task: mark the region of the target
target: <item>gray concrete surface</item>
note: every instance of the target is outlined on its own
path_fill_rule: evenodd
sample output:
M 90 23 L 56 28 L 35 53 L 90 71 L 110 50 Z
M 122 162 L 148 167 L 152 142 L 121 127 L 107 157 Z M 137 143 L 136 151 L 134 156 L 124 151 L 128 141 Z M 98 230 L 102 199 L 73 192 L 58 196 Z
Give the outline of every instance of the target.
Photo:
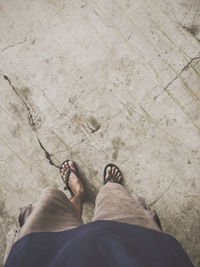
M 105 164 L 113 162 L 120 166 L 125 178 L 125 186 L 130 192 L 144 195 L 152 208 L 157 210 L 165 231 L 178 239 L 189 255 L 196 266 L 200 266 L 200 195 L 200 137 L 200 0 L 132 0 L 73 0 L 69 1 L 59 0 L 0 0 L 0 136 L 1 150 L 0 199 L 0 253 L 2 262 L 7 232 L 16 222 L 20 207 L 37 200 L 42 190 L 51 184 L 63 188 L 58 167 L 63 160 L 71 158 L 77 162 L 90 194 L 84 210 L 84 221 L 88 222 L 92 218 L 95 195 L 102 183 L 102 174 Z

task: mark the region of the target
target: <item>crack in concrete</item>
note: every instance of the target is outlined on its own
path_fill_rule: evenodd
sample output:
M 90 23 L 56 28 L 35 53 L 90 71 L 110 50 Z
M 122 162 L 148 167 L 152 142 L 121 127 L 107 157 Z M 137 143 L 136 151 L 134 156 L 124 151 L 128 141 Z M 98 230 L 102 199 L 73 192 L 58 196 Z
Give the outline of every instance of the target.
M 200 59 L 200 56 L 195 56 L 197 57 L 192 58 L 182 69 L 177 75 L 177 76 L 172 79 L 172 82 L 171 80 L 163 90 L 163 93 L 166 89 L 167 91 L 167 89 L 175 80 L 179 78 L 179 77 L 184 71 L 188 70 L 190 66 L 193 62 L 194 61 Z
M 169 83 L 165 86 L 162 92 L 163 93 L 161 93 L 158 95 L 154 97 L 154 101 L 168 89 L 168 87 L 174 83 L 174 81 L 176 81 L 183 72 L 189 69 L 189 68 L 193 62 L 194 61 L 200 59 L 200 55 L 198 56 L 197 56 L 191 59 L 182 69 Z
M 175 176 L 171 182 L 167 187 L 160 195 L 160 196 L 157 197 L 152 203 L 148 205 L 149 207 L 153 205 L 159 201 L 163 196 L 170 188 L 173 183 L 174 183 L 176 176 Z
M 1 53 L 8 49 L 12 47 L 17 46 L 21 44 L 24 44 L 26 42 L 27 38 L 26 36 L 24 40 L 24 41 L 19 42 L 14 44 L 12 44 L 6 47 L 1 50 Z
M 193 61 L 200 59 L 200 55 L 198 56 L 197 56 L 191 59 L 181 71 L 179 74 L 179 75 L 183 74 L 181 73 L 184 72 L 184 71 L 189 69 L 190 65 L 194 62 Z
M 44 147 L 39 138 L 36 131 L 36 126 L 34 122 L 32 113 L 31 112 L 30 105 L 26 103 L 24 99 L 19 93 L 15 87 L 13 85 L 11 81 L 6 75 L 0 74 L 1 75 L 3 76 L 6 81 L 8 81 L 9 84 L 15 93 L 19 98 L 22 102 L 26 108 L 28 113 L 28 120 L 32 130 L 34 130 L 35 134 L 36 134 L 38 142 L 41 148 L 45 153 L 46 159 L 49 161 L 50 165 L 55 166 L 53 167 L 59 168 L 59 166 L 58 166 L 53 162 L 51 158 L 52 156 Z
M 37 135 L 37 139 L 39 144 L 41 148 L 45 153 L 46 158 L 49 162 L 49 164 L 57 168 L 61 168 L 55 164 L 52 160 L 51 158 L 52 156 L 52 154 L 51 154 L 45 149 L 38 136 Z
M 29 107 L 30 105 L 26 103 L 23 97 L 19 94 L 17 90 L 13 85 L 11 81 L 8 77 L 8 76 L 0 74 L 4 77 L 4 79 L 8 81 L 9 84 L 15 93 L 20 99 L 26 108 L 28 113 L 28 120 L 30 125 L 33 129 L 34 131 L 36 130 L 36 126 L 33 119 L 33 115 L 32 115 L 30 107 Z
M 12 88 L 16 95 L 21 99 L 23 103 L 26 107 L 28 110 L 28 105 L 27 104 L 24 100 L 22 96 L 18 93 L 17 89 L 12 85 L 11 81 L 8 77 L 8 76 L 2 74 L 2 76 L 3 76 L 5 80 L 7 80 L 9 84 Z

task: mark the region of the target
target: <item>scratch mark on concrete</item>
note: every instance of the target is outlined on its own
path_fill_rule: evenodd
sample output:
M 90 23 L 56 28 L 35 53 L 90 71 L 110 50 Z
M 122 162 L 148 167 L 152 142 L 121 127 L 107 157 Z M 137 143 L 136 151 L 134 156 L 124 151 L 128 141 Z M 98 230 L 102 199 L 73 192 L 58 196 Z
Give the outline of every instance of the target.
M 152 203 L 148 205 L 149 207 L 153 205 L 159 201 L 163 196 L 170 188 L 174 182 L 176 177 L 177 176 L 175 176 L 165 190 L 155 199 Z
M 10 48 L 13 47 L 20 45 L 25 43 L 27 39 L 27 37 L 24 37 L 26 38 L 22 41 L 14 44 L 12 44 L 6 47 L 1 50 L 1 53 Z
M 125 89 L 125 90 L 133 100 L 135 103 L 136 100 L 132 93 L 127 89 Z
M 160 52 L 152 43 L 146 36 L 140 28 L 126 15 L 128 14 L 124 14 L 124 17 L 132 23 L 140 34 L 142 34 L 143 38 L 148 42 L 157 53 L 161 53 Z M 114 23 L 113 25 L 118 32 L 130 47 L 135 50 L 134 46 L 129 41 L 122 33 L 119 29 Z M 175 72 L 173 68 L 171 68 L 171 67 L 167 60 L 163 59 L 162 58 L 162 62 L 169 66 L 172 70 L 174 72 Z M 105 16 L 107 15 L 103 12 L 102 8 L 99 7 L 97 3 L 93 0 L 93 1 L 98 8 L 103 14 Z M 188 58 L 189 56 L 177 46 Z M 144 56 L 142 54 L 141 57 L 145 60 L 146 60 Z M 149 66 L 153 69 L 150 63 L 149 62 Z M 113 1 L 116 5 L 117 5 L 115 1 Z M 121 9 L 119 5 L 117 6 Z M 190 61 L 187 63 L 190 64 Z M 112 22 L 111 19 L 110 21 Z
M 200 7 L 200 1 L 197 7 L 192 21 L 192 25 L 193 25 L 197 14 L 198 14 L 198 11 Z
M 71 35 L 80 46 L 82 48 L 84 48 L 83 44 L 79 41 L 73 33 L 71 33 Z
M 187 53 L 177 45 L 176 46 L 176 42 L 175 44 L 174 41 L 169 37 L 165 31 L 161 28 L 160 27 L 153 19 L 150 19 L 150 20 L 157 29 L 167 38 L 169 42 L 177 48 L 178 48 L 178 50 L 182 52 L 184 56 L 188 57 L 184 59 L 186 59 L 190 58 L 189 55 L 185 54 Z M 148 16 L 150 15 L 146 12 L 146 13 Z
M 11 120 L 12 118 L 8 111 L 1 105 L 0 104 L 0 109 L 4 111 L 8 116 Z
M 199 103 L 200 105 L 200 99 L 192 90 L 188 85 L 186 81 L 180 76 L 181 77 L 179 77 L 184 86 L 184 88 L 198 103 L 199 101 L 198 105 Z
M 153 118 L 151 116 L 140 103 L 139 105 L 141 109 L 144 113 L 146 116 L 148 121 L 155 123 Z
M 185 110 L 184 106 L 182 106 L 179 100 L 169 92 L 170 91 L 166 89 L 165 91 L 169 96 L 176 104 L 186 116 L 189 120 L 195 127 L 199 132 L 200 134 L 200 126 L 197 125 L 192 119 L 190 114 Z
M 46 183 L 50 185 L 51 183 L 49 181 L 49 177 L 46 176 L 46 173 L 45 173 L 40 169 L 36 166 L 36 168 L 42 176 L 42 177 Z
M 124 34 L 120 31 L 116 24 L 113 23 L 109 16 L 107 16 L 99 5 L 93 0 L 93 1 L 96 6 L 101 12 L 111 23 L 113 25 L 109 26 L 112 27 L 115 31 L 116 32 L 118 33 L 125 42 L 129 48 L 135 52 L 136 47 L 134 47 L 134 46 Z M 141 58 L 143 58 L 145 61 L 146 59 L 143 54 L 140 54 Z M 90 71 L 89 71 L 91 76 L 96 80 L 92 75 Z M 80 43 L 78 40 L 76 40 L 76 41 Z M 152 65 L 149 62 L 150 66 Z M 73 35 L 74 39 L 76 39 L 75 37 L 74 37 Z M 81 43 L 80 46 L 82 47 Z M 98 15 L 99 17 L 99 14 Z
M 174 43 L 171 39 L 159 26 L 159 25 L 155 24 L 157 23 L 151 19 L 150 20 L 159 31 L 160 29 L 160 31 L 174 46 L 178 48 L 178 50 L 182 52 L 184 56 L 184 57 L 188 62 L 188 58 L 190 58 L 184 51 L 183 49 L 182 49 Z M 153 45 L 149 39 L 143 34 L 142 34 L 146 41 L 150 43 L 151 45 L 155 50 L 155 51 L 159 52 L 159 50 L 154 46 Z M 126 17 L 135 27 L 139 29 L 139 32 L 142 32 L 138 27 L 130 18 L 126 16 Z M 161 60 L 166 64 L 174 71 L 173 67 L 172 69 L 171 67 L 166 60 Z M 200 76 L 200 75 L 196 69 L 192 65 L 193 70 Z M 194 34 L 193 34 L 195 38 L 199 41 L 200 41 L 199 38 L 198 40 Z M 187 63 L 190 64 L 190 61 Z M 197 30 L 195 27 L 195 31 Z M 149 15 L 148 13 L 145 14 Z M 180 25 L 183 27 L 181 24 Z M 193 30 L 194 32 L 194 29 Z
M 88 25 L 90 25 L 92 29 L 93 29 L 95 33 L 98 37 L 104 44 L 108 49 L 109 47 L 105 40 L 103 40 L 105 39 L 101 37 L 103 36 L 99 36 L 99 32 L 98 29 L 96 29 L 94 25 L 90 22 L 87 16 L 84 16 L 85 20 L 86 21 Z
M 63 9 L 64 11 L 65 5 L 65 3 L 63 3 L 63 4 L 60 9 L 59 9 L 55 15 L 58 15 Z
M 51 107 L 53 107 L 54 110 L 59 114 L 61 113 L 59 111 L 55 106 L 50 100 L 44 92 L 44 90 L 41 90 L 43 95 L 46 99 L 48 103 L 49 103 Z
M 47 0 L 47 2 L 48 2 L 52 5 L 56 7 L 59 5 L 52 0 Z
M 99 16 L 99 13 L 93 8 L 92 7 L 93 12 L 98 16 Z
M 161 27 L 160 29 L 160 27 L 155 21 L 150 18 L 150 20 L 157 29 L 167 38 L 169 42 L 175 46 L 180 51 L 183 53 L 185 60 L 187 60 L 187 62 L 190 57 L 184 50 L 174 43 L 174 41 L 166 34 L 164 30 L 163 31 Z M 196 70 L 194 66 L 192 66 L 192 68 L 200 77 L 200 73 Z M 179 24 L 183 29 L 183 27 L 179 22 Z M 146 13 L 149 17 L 149 13 L 146 12 Z M 200 40 L 198 39 L 194 36 L 199 42 Z
M 3 236 L 6 241 L 7 237 L 6 239 L 7 236 L 7 231 L 5 229 L 5 221 L 4 223 L 3 218 L 0 218 L 0 223 L 2 230 L 1 232 L 3 232 Z
M 0 141 L 5 144 L 12 153 L 25 165 L 26 165 L 26 164 L 22 158 L 17 154 L 18 153 L 14 151 L 4 140 L 0 138 Z
M 93 0 L 93 1 L 97 8 L 101 11 L 103 15 L 107 17 L 112 24 L 112 27 L 113 25 L 115 29 L 120 35 L 126 43 L 130 46 L 131 46 L 132 50 L 133 48 L 135 52 L 135 48 L 128 40 L 119 29 L 111 20 L 104 12 L 100 6 Z
M 145 39 L 157 53 L 160 54 L 160 52 L 158 48 L 153 45 L 153 44 L 146 35 L 146 33 L 145 35 L 143 29 L 142 29 L 133 21 L 134 20 L 130 18 L 126 15 L 128 14 L 123 13 L 122 8 L 121 11 L 124 15 L 125 19 L 126 19 L 134 26 L 138 33 L 138 34 L 142 34 L 141 35 L 144 39 L 144 41 Z M 172 69 L 171 67 L 167 60 L 163 59 L 161 59 L 163 63 L 165 63 L 167 65 L 174 71 L 173 67 Z M 120 6 L 116 4 L 116 2 L 112 0 L 118 7 L 119 9 L 120 7 Z M 152 68 L 151 64 L 149 62 L 150 67 Z

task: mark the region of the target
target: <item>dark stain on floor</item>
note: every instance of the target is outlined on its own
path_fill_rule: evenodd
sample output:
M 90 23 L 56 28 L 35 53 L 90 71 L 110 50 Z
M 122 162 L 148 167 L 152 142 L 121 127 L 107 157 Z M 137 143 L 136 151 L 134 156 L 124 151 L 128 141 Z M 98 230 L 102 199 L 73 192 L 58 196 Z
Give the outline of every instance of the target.
M 187 26 L 180 24 L 181 27 L 185 30 L 191 34 L 199 41 L 200 41 L 196 36 L 199 32 L 200 28 L 200 26 L 198 25 L 193 24 L 189 26 Z
M 92 116 L 88 119 L 88 121 L 87 125 L 91 132 L 92 133 L 93 133 L 100 129 L 101 126 L 96 119 Z
M 100 129 L 101 126 L 99 122 L 92 116 L 87 116 L 82 114 L 78 115 L 80 114 L 75 114 L 72 118 L 71 120 L 73 124 L 78 124 L 78 126 L 82 126 L 85 130 L 87 126 L 88 130 L 89 128 L 89 131 L 87 130 L 88 133 L 93 133 Z
M 17 122 L 17 125 L 14 127 L 13 128 L 11 131 L 11 135 L 15 138 L 20 136 L 20 126 Z
M 23 106 L 21 107 L 16 104 L 12 103 L 9 103 L 9 105 L 11 113 L 14 113 L 20 120 L 24 120 L 22 114 L 25 110 Z
M 112 156 L 113 159 L 116 160 L 117 160 L 119 152 L 119 151 L 124 145 L 125 144 L 119 136 L 117 136 L 113 138 L 112 141 L 113 151 L 114 149 Z
M 30 89 L 28 87 L 24 87 L 26 88 L 23 88 L 20 90 L 22 94 L 25 99 L 25 100 L 29 100 L 28 99 L 31 93 Z

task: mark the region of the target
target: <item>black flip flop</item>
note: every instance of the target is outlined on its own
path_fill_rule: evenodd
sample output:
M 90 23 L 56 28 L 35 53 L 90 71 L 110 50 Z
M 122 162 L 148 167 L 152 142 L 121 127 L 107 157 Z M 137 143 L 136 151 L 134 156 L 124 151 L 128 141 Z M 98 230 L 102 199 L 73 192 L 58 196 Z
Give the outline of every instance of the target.
M 68 185 L 69 177 L 72 171 L 81 181 L 80 175 L 78 171 L 77 167 L 74 161 L 72 161 L 75 168 L 75 170 L 69 167 L 68 168 L 65 178 L 63 180 L 62 175 L 61 178 L 66 185 L 65 189 L 68 189 L 70 192 L 73 198 L 74 194 Z M 60 174 L 61 174 L 61 170 L 63 166 L 67 161 L 67 163 L 72 160 L 66 160 L 61 164 L 60 169 Z
M 106 178 L 106 171 L 108 167 L 112 167 L 110 168 L 114 167 L 120 172 L 121 178 L 122 176 L 122 174 L 119 168 L 114 164 L 110 163 L 111 164 L 107 164 L 104 169 L 104 185 L 111 179 L 113 179 L 114 183 L 118 183 L 121 184 L 122 182 L 122 177 L 119 182 L 118 178 L 115 176 L 117 175 L 111 174 Z

